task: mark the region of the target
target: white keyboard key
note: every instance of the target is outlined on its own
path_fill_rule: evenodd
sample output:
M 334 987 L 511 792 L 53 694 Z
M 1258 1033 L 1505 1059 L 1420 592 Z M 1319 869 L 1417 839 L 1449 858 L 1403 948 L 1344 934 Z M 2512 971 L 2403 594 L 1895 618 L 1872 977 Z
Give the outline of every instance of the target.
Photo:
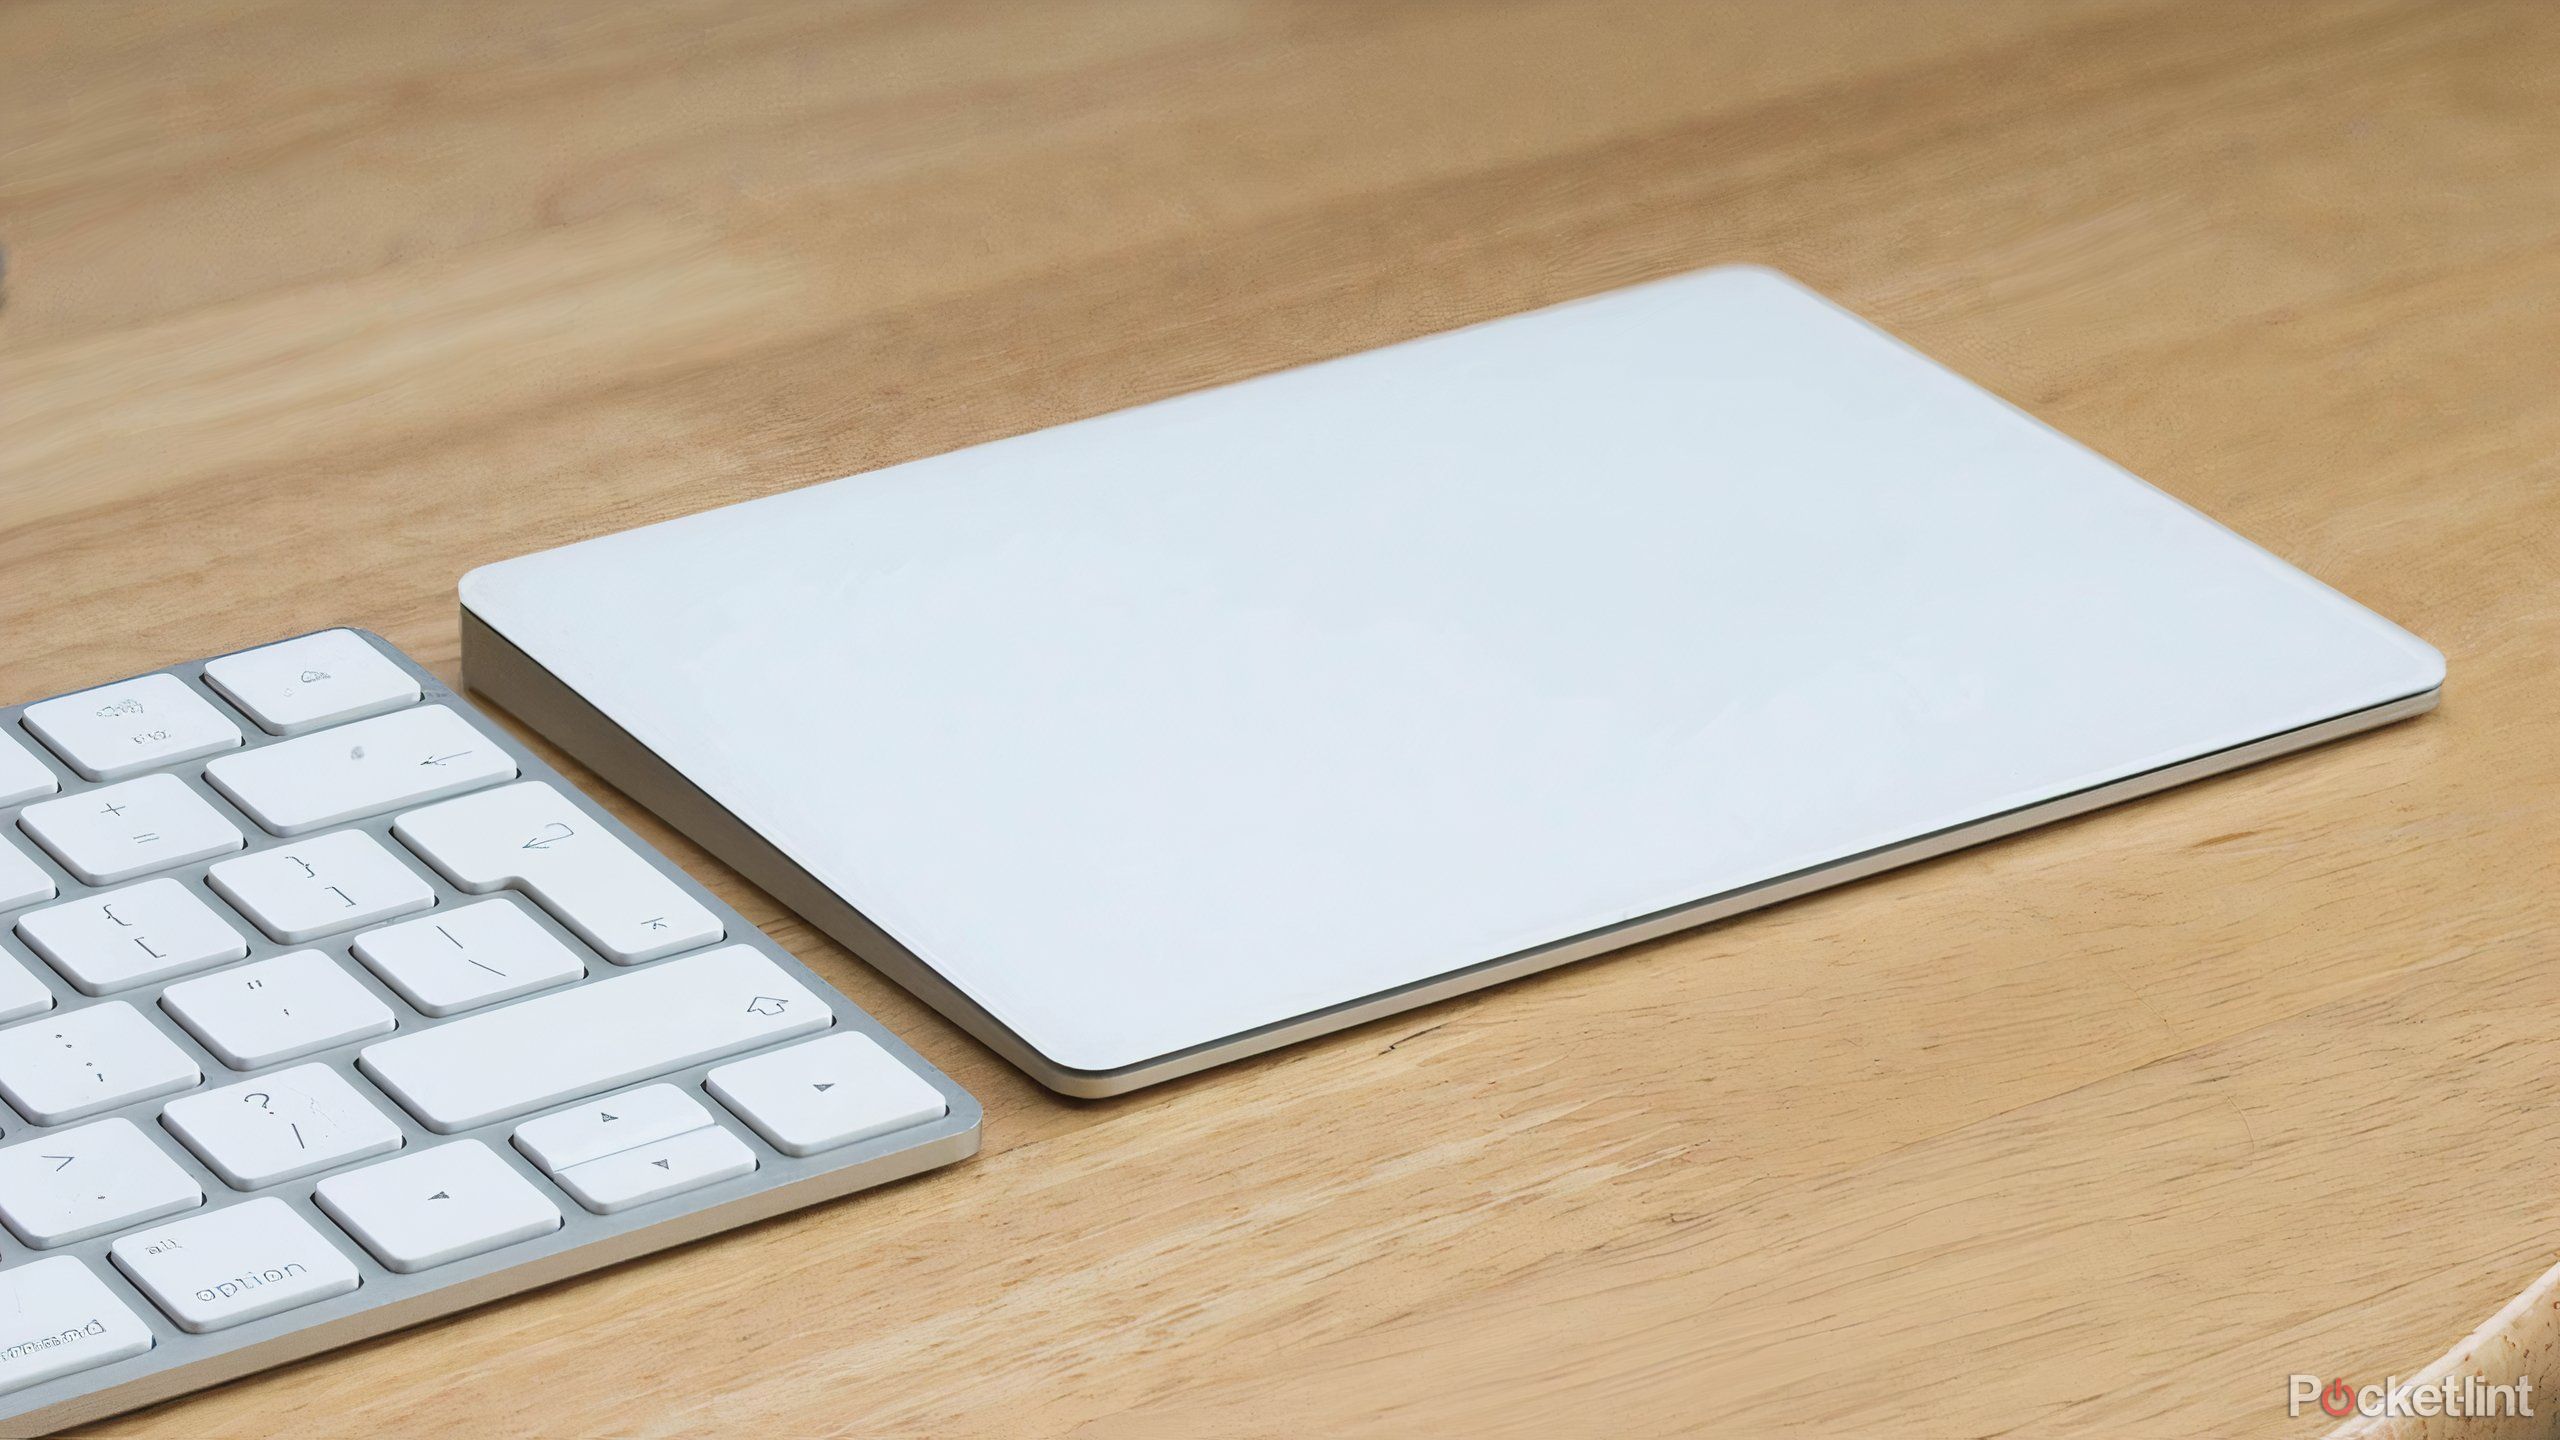
M 12 1392 L 48 1380 L 147 1352 L 155 1342 L 145 1322 L 110 1290 L 84 1262 L 71 1256 L 56 1256 L 0 1271 L 0 1393 Z
M 130 1120 L 114 1118 L 0 1148 L 0 1223 L 31 1248 L 51 1248 L 194 1208 L 205 1201 L 201 1187 Z
M 0 733 L 0 807 L 55 793 L 60 787 L 53 773 L 34 754 L 12 737 Z
M 672 1085 L 661 1083 L 591 1101 L 525 1122 L 514 1131 L 514 1144 L 543 1169 L 555 1177 L 572 1167 L 714 1124 L 713 1117 L 701 1101 Z
M 430 1129 L 445 1133 L 518 1116 L 829 1026 L 835 1017 L 824 1002 L 752 947 L 732 946 L 523 1001 L 368 1046 L 359 1054 L 359 1067 Z
M 521 890 L 608 958 L 623 963 L 652 959 L 709 944 L 725 937 L 722 924 L 679 886 L 549 784 L 537 780 L 401 815 L 393 832 L 460 889 L 479 894 L 508 887 Z
M 426 705 L 310 733 L 218 759 L 206 768 L 206 780 L 265 828 L 278 835 L 298 835 L 512 778 L 518 773 L 511 756 L 444 705 Z
M 25 1117 L 40 1125 L 60 1124 L 137 1100 L 190 1088 L 202 1080 L 201 1072 L 192 1060 L 126 1002 L 112 1002 L 59 1013 L 0 1031 L 0 1093 Z
M 124 1236 L 109 1247 L 113 1262 L 181 1328 L 200 1335 L 356 1290 L 361 1281 L 352 1261 L 310 1222 L 278 1198 L 254 1199 Z
M 753 1152 L 734 1135 L 714 1125 L 563 1169 L 554 1177 L 585 1209 L 607 1215 L 753 1172 L 758 1166 Z
M 297 944 L 432 907 L 436 896 L 426 881 L 370 835 L 360 831 L 343 831 L 217 863 L 207 871 L 206 882 L 275 941 Z
M 159 1003 L 204 1045 L 235 1070 L 255 1069 L 359 1039 L 390 1033 L 397 1025 L 393 1011 L 327 954 L 304 949 L 173 985 L 164 990 Z
M 97 995 L 243 958 L 247 953 L 247 940 L 193 892 L 173 879 L 160 879 L 30 912 L 20 918 L 15 929 L 24 941 L 84 994 Z
M 314 1197 L 320 1208 L 358 1239 L 386 1268 L 411 1274 L 555 1231 L 565 1222 L 561 1210 L 482 1142 L 466 1139 L 321 1181 Z
M 204 1162 L 234 1188 L 255 1189 L 297 1178 L 353 1160 L 396 1150 L 404 1143 L 401 1131 L 384 1113 L 329 1066 L 310 1064 L 172 1101 L 163 1109 L 163 1124 Z
M 779 1150 L 794 1156 L 805 1156 L 941 1118 L 948 1110 L 942 1093 L 901 1064 L 866 1034 L 847 1032 L 714 1068 L 705 1077 L 706 1089 Z
M 28 806 L 21 812 L 20 826 L 85 884 L 104 885 L 241 849 L 245 842 L 240 830 L 174 775 L 160 774 Z
M 7 839 L 0 837 L 0 912 L 53 898 L 58 891 L 53 878 Z
M 0 1023 L 42 1013 L 52 1008 L 54 1003 L 51 991 L 31 974 L 26 966 L 4 955 L 0 955 Z
M 585 960 L 508 899 L 494 899 L 458 906 L 437 915 L 368 931 L 354 940 L 353 954 L 424 1015 L 441 1017 L 530 993 L 585 976 Z
M 176 677 L 163 672 L 29 705 L 22 714 L 27 728 L 86 779 L 111 780 L 173 762 L 241 746 L 242 732 L 208 701 Z
M 203 672 L 208 683 L 272 734 L 293 735 L 326 725 L 366 717 L 415 702 L 422 693 L 416 681 L 361 636 L 347 629 L 334 629 L 208 661 Z

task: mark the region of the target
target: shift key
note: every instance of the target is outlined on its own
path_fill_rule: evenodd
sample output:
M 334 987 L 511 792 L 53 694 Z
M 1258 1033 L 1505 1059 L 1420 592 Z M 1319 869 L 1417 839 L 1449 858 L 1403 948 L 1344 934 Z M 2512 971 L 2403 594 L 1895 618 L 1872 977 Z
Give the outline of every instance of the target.
M 367 1047 L 359 1053 L 359 1067 L 426 1127 L 447 1134 L 506 1119 L 831 1026 L 835 1019 L 827 1004 L 756 949 L 735 944 L 450 1021 Z

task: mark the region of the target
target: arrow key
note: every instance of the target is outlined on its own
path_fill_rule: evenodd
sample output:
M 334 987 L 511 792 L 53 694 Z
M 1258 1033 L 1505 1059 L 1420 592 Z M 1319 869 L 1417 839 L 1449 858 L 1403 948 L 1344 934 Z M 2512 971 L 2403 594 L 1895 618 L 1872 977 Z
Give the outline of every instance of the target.
M 316 1187 L 315 1202 L 387 1267 L 401 1273 L 414 1273 L 551 1233 L 565 1223 L 558 1208 L 493 1150 L 477 1140 L 463 1140 L 327 1178 Z
M 708 1091 L 778 1149 L 789 1155 L 806 1156 L 937 1119 L 948 1112 L 943 1094 L 900 1063 L 867 1034 L 842 1032 L 714 1068 L 704 1077 Z
M 584 1207 L 598 1214 L 610 1214 L 751 1173 L 758 1167 L 755 1156 L 746 1144 L 718 1125 L 707 1125 L 674 1137 L 564 1168 L 554 1176 Z
M 129 1120 L 115 1117 L 0 1149 L 0 1220 L 15 1237 L 34 1249 L 52 1248 L 202 1205 L 203 1189 Z
M 527 1121 L 515 1130 L 513 1140 L 518 1149 L 556 1179 L 570 1168 L 711 1125 L 714 1118 L 698 1098 L 671 1084 L 658 1083 L 594 1100 Z

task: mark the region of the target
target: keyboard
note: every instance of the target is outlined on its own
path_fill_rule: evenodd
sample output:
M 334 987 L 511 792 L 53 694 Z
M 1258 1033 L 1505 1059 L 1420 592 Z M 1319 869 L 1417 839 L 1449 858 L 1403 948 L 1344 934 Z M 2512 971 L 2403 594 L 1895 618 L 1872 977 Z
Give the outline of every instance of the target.
M 337 628 L 0 711 L 0 1266 L 0 1431 L 24 1435 L 92 1419 L 966 1157 L 977 1149 L 980 1109 L 971 1097 L 412 661 L 373 635 Z

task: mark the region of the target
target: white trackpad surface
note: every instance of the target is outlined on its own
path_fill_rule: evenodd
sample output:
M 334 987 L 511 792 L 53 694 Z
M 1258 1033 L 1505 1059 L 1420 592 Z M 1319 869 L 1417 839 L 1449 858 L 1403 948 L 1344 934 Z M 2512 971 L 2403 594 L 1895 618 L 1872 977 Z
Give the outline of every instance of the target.
M 1125 1066 L 1766 879 L 2428 690 L 2442 674 L 2432 649 L 1890 339 L 1766 271 L 1706 272 L 483 568 L 465 580 L 464 604 L 1053 1060 L 1081 1070 Z

